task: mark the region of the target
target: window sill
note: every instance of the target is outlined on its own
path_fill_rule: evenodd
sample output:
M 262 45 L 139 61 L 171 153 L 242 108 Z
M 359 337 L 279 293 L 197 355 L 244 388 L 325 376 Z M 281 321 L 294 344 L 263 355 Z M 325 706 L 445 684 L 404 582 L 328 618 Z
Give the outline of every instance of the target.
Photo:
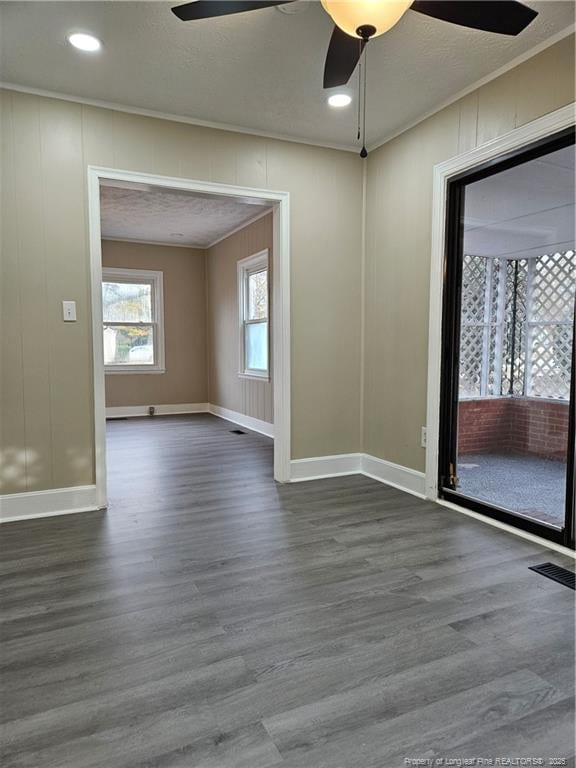
M 239 372 L 238 377 L 242 379 L 255 380 L 269 382 L 270 378 L 269 374 L 261 374 L 250 372 Z
M 127 366 L 124 368 L 113 368 L 105 367 L 105 375 L 122 375 L 139 374 L 137 375 L 146 374 L 165 374 L 166 370 L 163 368 L 153 368 L 141 366 L 140 367 L 134 366 Z

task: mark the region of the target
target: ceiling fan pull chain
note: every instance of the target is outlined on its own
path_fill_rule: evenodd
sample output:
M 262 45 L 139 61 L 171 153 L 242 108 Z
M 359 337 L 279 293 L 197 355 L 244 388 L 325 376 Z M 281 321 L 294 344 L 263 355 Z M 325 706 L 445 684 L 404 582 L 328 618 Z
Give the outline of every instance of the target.
M 362 52 L 362 43 L 363 42 L 359 41 L 359 55 L 358 78 L 358 92 L 357 115 L 357 141 L 360 141 L 361 135 L 361 97 L 362 75 L 362 60 L 361 56 Z
M 367 65 L 368 45 L 366 44 L 364 51 L 364 58 L 362 71 L 363 75 L 363 93 L 362 106 L 363 110 L 362 115 L 362 148 L 360 152 L 360 158 L 366 158 L 368 153 L 366 147 L 366 120 L 367 106 L 366 102 L 367 82 Z

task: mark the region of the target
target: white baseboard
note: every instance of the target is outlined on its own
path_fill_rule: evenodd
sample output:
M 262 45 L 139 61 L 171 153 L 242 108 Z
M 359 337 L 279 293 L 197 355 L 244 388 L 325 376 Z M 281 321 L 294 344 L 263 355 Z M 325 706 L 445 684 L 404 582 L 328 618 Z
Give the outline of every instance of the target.
M 358 453 L 353 453 L 293 460 L 291 462 L 291 482 L 300 482 L 317 479 L 350 475 L 361 473 L 361 462 L 362 454 Z
M 423 499 L 427 499 L 440 505 L 474 518 L 482 522 L 572 558 L 576 560 L 576 553 L 563 546 L 466 509 L 444 500 L 430 498 L 426 494 L 425 474 L 416 470 L 389 462 L 367 454 L 356 453 L 295 460 L 291 461 L 291 482 L 300 482 L 340 476 L 360 474 Z
M 219 417 L 271 438 L 274 438 L 274 424 L 230 410 L 214 404 L 208 404 L 208 411 L 212 414 Z
M 196 413 L 209 413 L 269 437 L 274 438 L 274 425 L 259 419 L 209 403 L 194 403 L 186 404 L 154 405 L 156 416 L 168 415 L 182 415 Z M 149 405 L 106 407 L 106 418 L 111 419 L 139 417 L 148 416 Z
M 88 485 L 68 488 L 0 495 L 0 523 L 4 523 L 36 518 L 98 510 L 96 485 Z
M 180 415 L 194 413 L 209 412 L 209 403 L 194 403 L 190 404 L 183 404 L 148 405 L 130 406 L 106 407 L 106 419 L 123 418 L 140 417 L 149 415 L 148 411 L 151 405 L 155 408 L 155 415 Z
M 291 482 L 299 482 L 316 479 L 357 474 L 361 474 L 417 496 L 425 499 L 425 478 L 424 473 L 371 456 L 367 454 L 354 453 L 295 460 L 291 461 Z
M 363 454 L 361 470 L 362 474 L 391 486 L 412 494 L 424 499 L 426 498 L 425 473 L 366 454 Z

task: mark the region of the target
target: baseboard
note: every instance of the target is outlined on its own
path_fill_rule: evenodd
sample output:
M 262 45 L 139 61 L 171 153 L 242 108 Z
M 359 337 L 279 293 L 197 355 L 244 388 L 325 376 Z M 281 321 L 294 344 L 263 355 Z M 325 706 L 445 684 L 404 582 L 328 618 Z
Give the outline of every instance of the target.
M 576 560 L 576 553 L 563 546 L 463 508 L 441 499 L 430 499 L 426 494 L 425 474 L 416 470 L 389 462 L 367 454 L 356 453 L 295 460 L 291 461 L 291 482 L 300 482 L 340 476 L 360 474 L 423 499 L 427 499 L 440 505 L 474 518 L 483 523 L 505 530 L 509 533 L 570 557 Z
M 291 482 L 301 482 L 311 480 L 333 477 L 357 474 L 361 473 L 361 466 L 362 454 L 358 453 L 353 453 L 293 460 L 291 462 Z
M 181 415 L 193 413 L 209 412 L 209 403 L 193 403 L 189 404 L 175 404 L 153 405 L 155 404 L 132 406 L 106 407 L 106 419 L 139 417 L 148 416 L 150 406 L 154 406 L 156 415 Z
M 207 410 L 212 414 L 238 425 L 272 438 L 274 437 L 274 424 L 230 410 L 214 404 L 209 404 Z
M 98 510 L 96 485 L 76 487 L 9 494 L 0 496 L 0 523 L 4 523 L 36 518 Z
M 362 459 L 361 472 L 366 476 L 424 499 L 426 498 L 425 473 L 366 454 L 363 454 Z
M 196 413 L 209 413 L 269 437 L 274 438 L 274 425 L 259 419 L 216 405 L 208 403 L 194 403 L 186 404 L 154 405 L 156 416 L 168 415 L 182 415 Z M 122 418 L 143 417 L 149 415 L 149 404 L 139 406 L 106 407 L 106 418 L 110 420 Z
M 354 453 L 295 460 L 291 461 L 291 482 L 296 482 L 333 477 L 357 474 L 361 474 L 424 499 L 425 497 L 425 478 L 424 473 L 371 456 L 367 454 Z

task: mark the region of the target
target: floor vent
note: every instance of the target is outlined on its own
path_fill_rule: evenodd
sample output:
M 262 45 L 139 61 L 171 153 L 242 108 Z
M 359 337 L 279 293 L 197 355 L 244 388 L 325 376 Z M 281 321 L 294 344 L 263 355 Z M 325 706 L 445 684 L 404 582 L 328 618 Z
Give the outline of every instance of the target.
M 230 433 L 234 434 L 243 435 L 247 433 L 242 430 L 238 429 L 237 429 L 230 430 Z
M 529 567 L 529 569 L 541 574 L 557 582 L 574 590 L 576 588 L 575 581 L 576 577 L 574 572 L 553 563 L 548 562 L 538 565 Z

